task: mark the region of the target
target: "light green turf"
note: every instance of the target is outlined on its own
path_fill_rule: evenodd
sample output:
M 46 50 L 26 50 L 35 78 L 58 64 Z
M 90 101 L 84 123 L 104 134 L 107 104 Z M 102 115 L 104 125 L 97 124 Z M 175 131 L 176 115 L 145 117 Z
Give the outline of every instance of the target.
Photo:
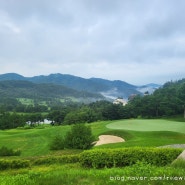
M 48 154 L 49 150 L 49 145 L 51 142 L 54 136 L 57 134 L 65 135 L 66 133 L 70 128 L 70 126 L 67 126 L 63 127 L 47 127 L 44 129 L 25 129 L 27 130 L 21 129 L 13 129 L 4 131 L 0 131 L 0 147 L 2 146 L 6 146 L 9 148 L 18 149 L 22 151 L 22 156 L 30 156 L 43 155 Z
M 183 131 L 185 123 L 179 122 L 160 120 L 122 120 L 120 121 L 103 121 L 97 122 L 90 124 L 85 124 L 91 126 L 93 135 L 95 136 L 97 141 L 99 135 L 112 135 L 119 136 L 125 139 L 126 142 L 113 144 L 109 144 L 98 146 L 93 148 L 111 148 L 130 147 L 141 146 L 154 147 L 167 145 L 174 144 L 185 144 L 185 134 Z M 50 151 L 49 146 L 55 135 L 58 134 L 65 136 L 70 129 L 71 125 L 59 126 L 52 126 L 48 125 L 46 126 L 40 126 L 33 129 L 28 129 L 20 128 L 8 130 L 0 130 L 0 147 L 5 146 L 9 148 L 13 148 L 15 150 L 20 149 L 22 152 L 21 157 L 35 156 L 48 155 L 53 155 L 57 154 L 62 155 L 67 152 L 68 153 L 72 153 L 75 151 Z M 134 130 L 129 129 L 128 125 L 136 125 L 135 127 L 132 127 Z M 161 131 L 163 127 L 166 130 L 172 130 L 176 132 L 166 131 Z M 123 125 L 127 125 L 127 130 L 124 130 Z M 156 127 L 158 130 L 160 126 L 160 131 L 153 131 Z M 136 127 L 137 125 L 137 129 L 141 129 L 136 131 Z M 106 128 L 110 126 L 113 128 Z M 182 126 L 180 130 L 180 125 Z
M 107 125 L 107 128 L 112 129 L 130 130 L 137 131 L 170 131 L 174 132 L 185 133 L 185 122 L 181 122 L 171 121 L 160 119 L 146 119 L 148 120 L 140 119 L 132 119 L 128 120 L 121 120 L 113 122 Z

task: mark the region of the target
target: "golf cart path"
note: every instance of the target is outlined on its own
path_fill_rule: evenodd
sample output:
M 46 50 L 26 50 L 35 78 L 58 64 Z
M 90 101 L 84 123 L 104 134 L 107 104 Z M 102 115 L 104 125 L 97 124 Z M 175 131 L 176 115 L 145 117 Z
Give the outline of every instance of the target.
M 106 144 L 113 143 L 125 142 L 126 141 L 122 138 L 117 136 L 109 135 L 101 135 L 100 134 L 99 139 L 96 143 L 95 146 Z
M 185 160 L 185 150 L 178 156 L 178 160 L 180 158 L 184 160 Z

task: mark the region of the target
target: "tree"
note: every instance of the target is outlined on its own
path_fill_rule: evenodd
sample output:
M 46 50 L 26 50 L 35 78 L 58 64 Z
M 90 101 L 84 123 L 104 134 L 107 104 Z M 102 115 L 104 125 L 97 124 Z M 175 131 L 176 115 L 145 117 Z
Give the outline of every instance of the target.
M 53 110 L 55 111 L 51 111 L 48 115 L 47 117 L 50 121 L 51 120 L 60 125 L 61 124 L 63 123 L 64 119 L 64 118 L 67 113 L 65 110 Z
M 60 150 L 64 149 L 64 141 L 63 136 L 58 134 L 58 135 L 55 136 L 50 145 L 50 149 L 53 150 Z
M 72 125 L 71 131 L 68 132 L 64 140 L 64 143 L 66 148 L 81 149 L 88 149 L 92 147 L 92 143 L 94 140 L 95 139 L 93 135 L 92 134 L 91 128 L 88 126 L 83 125 L 85 124 L 77 124 L 73 126 Z

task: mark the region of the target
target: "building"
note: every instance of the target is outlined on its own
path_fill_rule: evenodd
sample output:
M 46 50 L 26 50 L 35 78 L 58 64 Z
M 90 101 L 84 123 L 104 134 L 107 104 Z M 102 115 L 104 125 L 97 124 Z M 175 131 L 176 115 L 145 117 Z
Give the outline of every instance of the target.
M 117 99 L 113 101 L 113 104 L 122 104 L 124 107 L 127 103 L 127 101 L 125 99 L 121 98 L 117 98 Z

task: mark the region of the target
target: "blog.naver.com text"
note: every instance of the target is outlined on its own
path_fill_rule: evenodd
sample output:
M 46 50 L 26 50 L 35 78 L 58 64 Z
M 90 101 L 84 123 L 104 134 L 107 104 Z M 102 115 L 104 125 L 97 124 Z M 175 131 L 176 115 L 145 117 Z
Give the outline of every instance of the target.
M 149 177 L 145 176 L 110 176 L 110 181 L 185 181 L 185 176 L 170 176 L 164 175 L 162 176 L 153 176 Z

